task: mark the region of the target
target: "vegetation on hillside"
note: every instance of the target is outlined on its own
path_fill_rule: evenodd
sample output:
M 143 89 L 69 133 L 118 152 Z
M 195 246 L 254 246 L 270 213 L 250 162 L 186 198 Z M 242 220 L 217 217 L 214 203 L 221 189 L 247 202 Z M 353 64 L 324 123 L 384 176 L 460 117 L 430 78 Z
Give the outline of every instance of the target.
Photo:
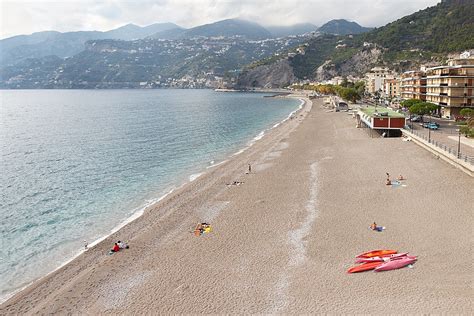
M 291 60 L 291 64 L 294 70 L 295 75 L 299 78 L 305 79 L 314 77 L 314 73 L 316 69 L 326 61 L 334 52 L 334 47 L 337 45 L 338 37 L 333 35 L 325 35 L 319 37 L 314 40 L 310 41 L 308 46 L 306 47 L 304 55 L 300 54 L 296 56 Z
M 444 53 L 474 48 L 474 1 L 465 1 L 460 3 L 456 1 L 446 1 L 427 9 L 419 11 L 411 15 L 402 18 L 385 26 L 378 28 L 371 32 L 363 34 L 359 36 L 360 40 L 368 42 L 374 42 L 392 51 L 398 52 L 405 50 L 419 50 L 440 53 Z
M 303 79 L 316 77 L 316 70 L 325 63 L 329 62 L 333 69 L 341 75 L 346 75 L 341 70 L 343 65 L 357 54 L 375 48 L 381 49 L 383 53 L 380 61 L 373 60 L 372 64 L 367 63 L 364 71 L 364 63 L 360 69 L 361 74 L 377 64 L 382 63 L 398 71 L 404 71 L 426 61 L 441 60 L 446 57 L 446 53 L 457 52 L 474 48 L 474 1 L 443 1 L 435 6 L 417 12 L 384 26 L 363 34 L 343 36 L 326 35 L 315 38 L 309 42 L 304 55 L 299 55 L 292 59 L 291 64 L 297 77 Z M 356 70 L 350 69 L 355 74 Z

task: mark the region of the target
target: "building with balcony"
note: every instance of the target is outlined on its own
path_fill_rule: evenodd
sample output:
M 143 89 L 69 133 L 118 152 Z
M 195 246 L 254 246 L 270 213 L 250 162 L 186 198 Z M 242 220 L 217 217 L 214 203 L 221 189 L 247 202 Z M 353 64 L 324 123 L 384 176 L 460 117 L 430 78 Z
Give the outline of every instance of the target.
M 401 77 L 400 88 L 400 94 L 402 99 L 416 99 L 424 101 L 426 100 L 426 73 L 422 70 L 417 71 L 408 71 L 403 73 Z
M 392 99 L 400 97 L 400 80 L 396 78 L 394 79 L 385 79 L 384 82 L 384 86 L 383 91 L 385 96 Z
M 426 101 L 440 106 L 440 114 L 444 117 L 449 118 L 453 118 L 458 115 L 461 109 L 467 107 L 474 108 L 474 58 L 469 56 L 469 58 L 462 58 L 450 60 L 448 65 L 428 68 L 426 72 Z
M 372 68 L 370 72 L 366 73 L 365 77 L 366 87 L 366 91 L 371 94 L 375 94 L 377 92 L 381 93 L 384 89 L 384 81 L 387 79 L 395 79 L 396 75 L 397 74 L 385 67 L 376 67 Z

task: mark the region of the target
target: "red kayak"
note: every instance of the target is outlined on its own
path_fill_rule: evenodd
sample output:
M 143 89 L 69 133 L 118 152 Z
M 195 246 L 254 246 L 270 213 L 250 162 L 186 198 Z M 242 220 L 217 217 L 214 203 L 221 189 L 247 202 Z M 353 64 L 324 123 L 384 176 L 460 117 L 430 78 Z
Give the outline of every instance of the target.
M 379 266 L 384 264 L 384 262 L 367 262 L 369 263 L 364 263 L 360 265 L 352 267 L 353 268 L 348 269 L 347 273 L 355 273 L 367 271 L 376 269 Z
M 363 253 L 357 256 L 356 258 L 364 258 L 379 257 L 394 254 L 398 253 L 397 252 L 396 250 L 375 250 L 364 253 Z
M 358 258 L 356 261 L 356 263 L 377 262 L 375 261 L 381 262 L 385 262 L 391 260 L 398 259 L 396 258 L 404 257 L 408 255 L 408 251 L 404 253 L 391 254 L 389 255 L 379 256 L 367 258 Z

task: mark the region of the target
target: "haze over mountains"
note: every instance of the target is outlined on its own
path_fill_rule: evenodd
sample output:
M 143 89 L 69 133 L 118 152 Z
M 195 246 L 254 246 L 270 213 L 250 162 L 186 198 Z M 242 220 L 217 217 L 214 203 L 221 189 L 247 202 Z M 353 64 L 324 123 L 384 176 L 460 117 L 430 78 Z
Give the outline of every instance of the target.
M 252 87 L 276 87 L 285 86 L 295 81 L 308 79 L 324 80 L 335 76 L 362 75 L 375 66 L 385 66 L 400 71 L 411 69 L 422 63 L 437 63 L 451 53 L 474 48 L 474 3 L 469 0 L 445 0 L 437 5 L 417 12 L 375 29 L 369 29 L 345 20 L 333 20 L 318 28 L 310 24 L 300 24 L 287 27 L 263 27 L 255 23 L 236 19 L 225 20 L 188 29 L 172 24 L 158 24 L 144 28 L 131 25 L 107 32 L 73 32 L 69 33 L 43 32 L 27 36 L 14 37 L 0 41 L 3 56 L 10 57 L 10 64 L 4 57 L 0 69 L 0 88 L 147 88 L 170 87 L 195 88 L 223 86 Z M 112 34 L 115 39 L 103 39 Z
M 90 40 L 104 39 L 131 40 L 148 38 L 176 40 L 197 37 L 225 37 L 240 36 L 248 40 L 254 40 L 298 35 L 318 31 L 317 27 L 309 23 L 298 24 L 291 26 L 275 26 L 266 28 L 256 23 L 238 19 L 228 19 L 187 29 L 172 23 L 158 23 L 143 27 L 132 24 L 128 24 L 119 28 L 105 32 L 93 31 L 83 31 L 62 33 L 54 31 L 49 31 L 34 33 L 30 35 L 21 35 L 1 40 L 0 45 L 1 66 L 12 65 L 28 58 L 38 58 L 51 55 L 63 58 L 72 56 L 84 50 L 84 43 Z M 345 34 L 353 32 L 353 34 L 360 33 L 364 28 L 353 22 L 338 19 L 340 25 L 345 25 L 344 30 Z M 329 22 L 320 28 L 323 33 L 336 34 L 340 31 Z
M 374 66 L 384 66 L 399 72 L 415 69 L 421 65 L 438 65 L 446 62 L 449 54 L 458 54 L 466 50 L 474 50 L 474 0 L 445 0 L 436 5 L 403 17 L 386 25 L 361 34 L 346 36 L 336 36 L 327 34 L 312 38 L 305 44 L 304 53 L 296 55 L 290 58 L 275 58 L 247 68 L 239 77 L 239 85 L 243 87 L 264 86 L 271 87 L 288 85 L 291 81 L 281 82 L 280 78 L 290 78 L 322 81 L 338 76 L 362 76 Z M 336 27 L 331 30 L 342 32 L 343 28 L 333 21 L 329 23 Z M 275 69 L 284 69 L 276 73 Z M 287 64 L 286 68 L 281 66 Z

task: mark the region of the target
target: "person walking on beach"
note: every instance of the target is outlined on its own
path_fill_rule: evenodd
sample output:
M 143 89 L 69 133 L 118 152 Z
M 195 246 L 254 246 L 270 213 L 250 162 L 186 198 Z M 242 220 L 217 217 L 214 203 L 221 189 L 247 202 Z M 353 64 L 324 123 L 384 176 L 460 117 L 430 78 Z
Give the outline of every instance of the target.
M 251 172 L 251 164 L 248 164 L 248 174 L 252 173 Z

